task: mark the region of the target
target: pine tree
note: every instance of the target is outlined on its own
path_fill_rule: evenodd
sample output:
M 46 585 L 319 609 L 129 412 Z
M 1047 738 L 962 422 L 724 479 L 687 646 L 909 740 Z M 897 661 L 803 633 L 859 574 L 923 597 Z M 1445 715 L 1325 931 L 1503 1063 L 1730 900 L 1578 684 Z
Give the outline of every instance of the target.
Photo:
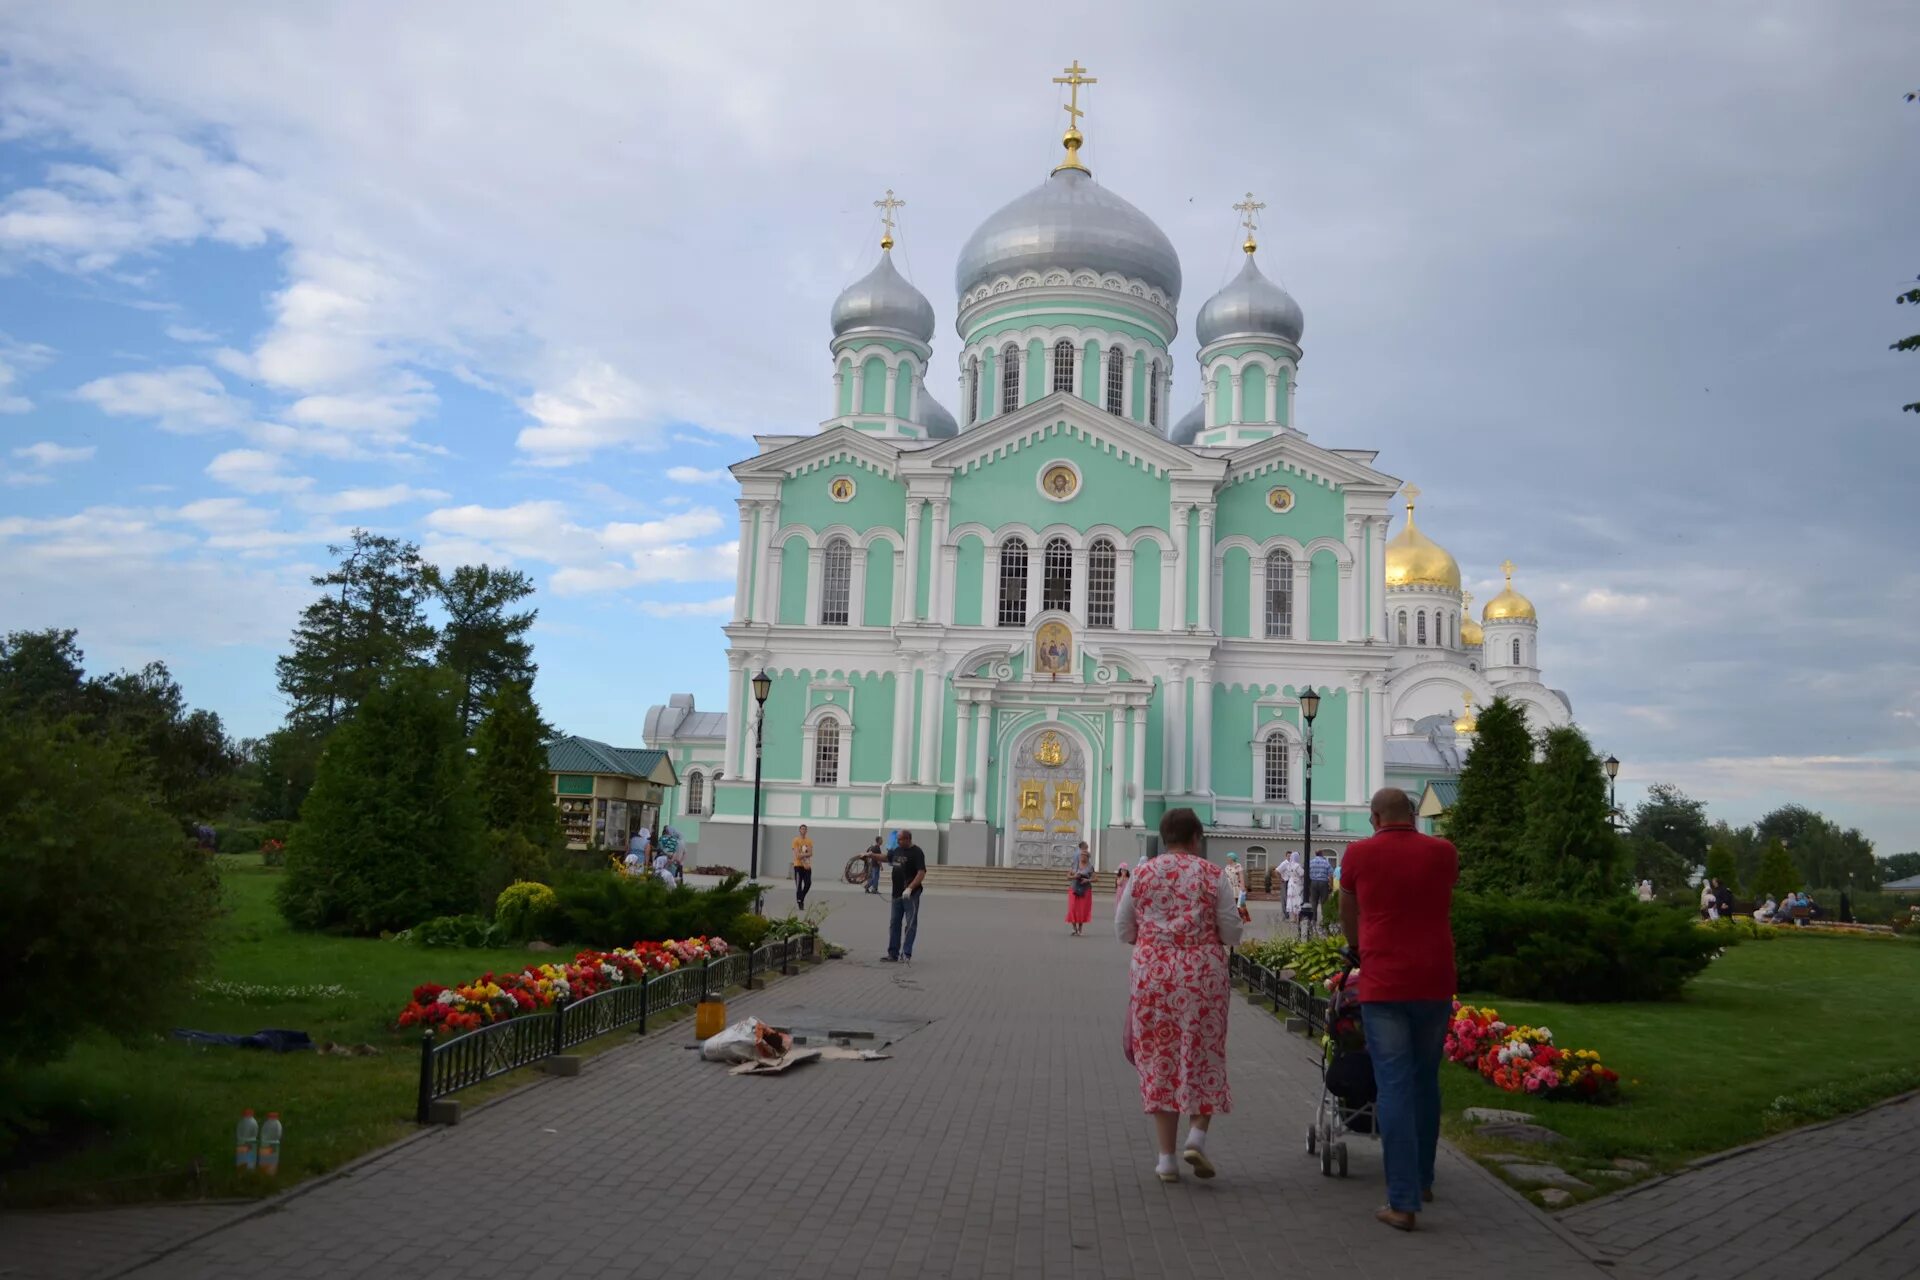
M 1528 867 L 1528 890 L 1542 897 L 1594 901 L 1620 894 L 1626 887 L 1626 870 L 1621 842 L 1608 823 L 1607 784 L 1601 762 L 1583 734 L 1570 726 L 1548 731 L 1541 760 L 1534 766 L 1528 787 L 1527 816 L 1523 838 Z
M 532 594 L 535 588 L 525 573 L 495 568 L 487 565 L 466 565 L 445 576 L 430 570 L 432 589 L 447 615 L 436 655 L 438 663 L 452 671 L 462 686 L 461 716 L 469 730 L 496 691 L 509 682 L 531 683 L 537 669 L 525 636 L 538 615 L 536 610 L 508 614 L 508 607 Z
M 1759 870 L 1752 884 L 1753 894 L 1758 898 L 1772 897 L 1777 901 L 1793 891 L 1800 882 L 1792 860 L 1784 844 L 1776 839 L 1768 844 L 1763 855 Z
M 1445 833 L 1460 852 L 1462 888 L 1473 892 L 1511 894 L 1520 891 L 1527 876 L 1521 841 L 1526 819 L 1526 789 L 1533 748 L 1522 707 L 1498 697 L 1478 715 L 1478 731 L 1460 777 L 1456 802 L 1445 818 Z
M 1724 886 L 1737 893 L 1739 883 L 1736 852 L 1731 843 L 1717 839 L 1709 848 L 1705 862 L 1705 874 L 1708 881 L 1717 880 Z
M 277 661 L 278 686 L 289 702 L 288 723 L 302 728 L 329 728 L 345 720 L 380 681 L 422 661 L 436 639 L 424 613 L 431 586 L 416 544 L 355 529 L 350 544 L 329 546 L 329 553 L 341 559 L 335 571 L 311 579 L 324 593 L 303 612 L 294 634 L 292 651 Z
M 482 817 L 493 838 L 497 861 L 508 864 L 495 873 L 536 880 L 565 845 L 554 797 L 552 776 L 548 769 L 545 742 L 552 735 L 531 697 L 529 686 L 518 681 L 506 683 L 495 693 L 473 737 Z
M 286 853 L 286 872 L 278 893 L 282 914 L 299 929 L 340 929 L 363 934 L 407 928 L 438 915 L 466 913 L 481 905 L 484 828 L 458 711 L 458 694 L 444 673 L 422 669 L 404 672 L 369 692 L 354 715 L 330 737 Z

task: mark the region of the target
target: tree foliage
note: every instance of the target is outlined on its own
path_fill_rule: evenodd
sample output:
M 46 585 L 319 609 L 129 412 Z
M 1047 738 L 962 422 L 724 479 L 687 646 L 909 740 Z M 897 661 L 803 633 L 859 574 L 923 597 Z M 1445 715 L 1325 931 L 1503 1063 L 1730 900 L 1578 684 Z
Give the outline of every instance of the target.
M 406 928 L 437 915 L 458 915 L 480 907 L 484 828 L 459 717 L 457 692 L 441 673 L 420 670 L 403 673 L 368 692 L 355 713 L 329 740 L 286 854 L 286 875 L 278 891 L 282 913 L 296 928 L 340 930 L 364 934 Z
M 429 581 L 446 615 L 435 656 L 438 663 L 450 671 L 461 685 L 461 721 L 470 729 L 497 690 L 512 682 L 530 684 L 537 669 L 526 637 L 538 611 L 509 612 L 510 607 L 531 595 L 535 588 L 525 573 L 482 565 L 465 565 L 445 574 L 430 570 Z
M 1777 901 L 1798 888 L 1798 877 L 1786 847 L 1777 839 L 1767 845 L 1757 872 L 1752 881 L 1752 893 L 1757 898 L 1772 897 Z
M 1705 874 L 1708 880 L 1717 880 L 1720 884 L 1737 893 L 1740 879 L 1734 848 L 1728 843 L 1718 841 L 1710 846 L 1705 863 Z
M 1824 816 L 1794 803 L 1769 811 L 1754 827 L 1754 835 L 1762 845 L 1777 839 L 1785 845 L 1804 884 L 1811 887 L 1873 889 L 1880 883 L 1880 865 L 1874 856 L 1872 841 L 1857 829 L 1843 829 Z
M 1456 801 L 1445 818 L 1445 832 L 1460 852 L 1462 889 L 1485 893 L 1516 893 L 1523 887 L 1528 873 L 1522 844 L 1527 818 L 1526 787 L 1534 748 L 1526 725 L 1524 709 L 1504 698 L 1498 698 L 1478 715 L 1478 731 L 1460 777 Z
M 1690 798 L 1678 787 L 1669 783 L 1655 783 L 1649 786 L 1646 796 L 1634 811 L 1629 828 L 1630 835 L 1656 840 L 1686 862 L 1689 868 L 1703 864 L 1711 837 L 1711 828 L 1706 815 L 1704 803 Z
M 293 637 L 293 648 L 277 662 L 278 686 L 289 702 L 288 725 L 313 730 L 339 725 L 384 680 L 423 661 L 436 639 L 424 613 L 432 589 L 416 544 L 355 529 L 349 544 L 329 546 L 329 553 L 341 561 L 333 571 L 311 579 L 323 594 L 303 611 Z
M 1881 883 L 1920 875 L 1920 852 L 1903 852 L 1879 857 Z
M 125 1039 L 163 1026 L 207 958 L 219 894 L 208 861 L 188 847 L 173 817 L 153 798 L 151 778 L 132 743 L 85 734 L 70 721 L 56 723 L 33 715 L 0 714 L 0 935 L 0 964 L 7 976 L 7 998 L 0 1002 L 0 1066 L 49 1061 L 90 1028 Z
M 1620 895 L 1627 884 L 1620 840 L 1608 824 L 1607 782 L 1601 761 L 1582 732 L 1569 726 L 1547 731 L 1542 759 L 1533 767 L 1527 788 L 1526 821 L 1523 837 L 1527 869 L 1527 888 L 1537 895 L 1561 899 L 1594 901 Z
M 547 767 L 545 741 L 551 736 L 525 683 L 509 681 L 494 694 L 473 737 L 477 785 L 482 815 L 492 848 L 486 886 L 497 891 L 518 880 L 546 881 L 554 870 L 566 844 L 554 798 L 552 776 Z
M 246 760 L 241 773 L 247 789 L 249 813 L 259 821 L 295 821 L 314 783 L 328 732 L 325 728 L 287 726 L 271 733 L 262 739 L 250 739 L 241 745 Z

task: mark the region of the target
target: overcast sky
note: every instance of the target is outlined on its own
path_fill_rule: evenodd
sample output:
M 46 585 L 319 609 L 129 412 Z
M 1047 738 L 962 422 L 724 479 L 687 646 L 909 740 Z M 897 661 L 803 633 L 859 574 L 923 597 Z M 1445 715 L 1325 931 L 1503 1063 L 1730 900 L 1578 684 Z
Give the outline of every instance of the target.
M 1920 9 L 1909 3 L 1018 5 L 729 5 L 445 5 L 0 3 L 0 627 L 76 626 L 97 668 L 166 658 L 194 700 L 256 735 L 281 717 L 271 671 L 327 543 L 357 524 L 419 540 L 436 560 L 513 562 L 540 582 L 539 697 L 563 728 L 632 744 L 646 705 L 678 690 L 723 705 L 720 621 L 732 604 L 735 462 L 754 431 L 811 431 L 829 407 L 828 305 L 875 257 L 877 197 L 890 186 L 906 199 L 898 258 L 939 312 L 934 390 L 954 407 L 953 260 L 970 229 L 1050 168 L 1064 117 L 1050 76 L 1076 57 L 1100 80 L 1084 94 L 1090 167 L 1163 227 L 1183 257 L 1182 326 L 1238 264 L 1234 201 L 1249 189 L 1266 202 L 1261 259 L 1307 313 L 1297 424 L 1321 445 L 1380 449 L 1379 466 L 1422 486 L 1422 527 L 1454 552 L 1483 600 L 1508 555 L 1540 611 L 1543 664 L 1599 747 L 1621 757 L 1623 792 L 1672 779 L 1738 822 L 1794 798 L 1864 828 L 1886 852 L 1920 846 L 1920 520 L 1911 497 L 1920 468 L 1920 358 L 1887 351 L 1920 317 L 1891 300 L 1920 270 L 1920 82 Z M 1198 397 L 1191 337 L 1176 343 L 1175 417 Z

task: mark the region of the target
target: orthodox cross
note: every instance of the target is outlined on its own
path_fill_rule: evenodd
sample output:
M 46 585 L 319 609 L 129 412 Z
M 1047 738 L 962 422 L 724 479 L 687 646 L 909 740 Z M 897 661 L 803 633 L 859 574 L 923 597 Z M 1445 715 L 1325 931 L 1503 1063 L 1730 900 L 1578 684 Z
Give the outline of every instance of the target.
M 1247 233 L 1243 248 L 1249 254 L 1253 253 L 1257 247 L 1254 234 L 1257 228 L 1256 213 L 1266 207 L 1265 202 L 1256 202 L 1249 190 L 1244 200 L 1231 206 L 1234 210 L 1243 214 L 1242 225 Z
M 1516 566 L 1510 559 L 1502 561 L 1501 567 L 1505 576 L 1508 588 L 1511 588 L 1511 579 Z
M 1084 75 L 1087 69 L 1081 66 L 1076 59 L 1065 71 L 1064 76 L 1054 77 L 1052 83 L 1070 85 L 1070 102 L 1064 108 L 1070 116 L 1070 128 L 1077 129 L 1078 120 L 1084 113 L 1077 105 L 1077 95 L 1079 86 L 1096 83 L 1098 79 Z
M 1416 499 L 1420 496 L 1422 491 L 1413 484 L 1409 483 L 1402 488 L 1402 494 L 1406 500 L 1406 505 L 1409 512 L 1413 511 Z
M 904 206 L 906 202 L 895 197 L 890 187 L 886 192 L 884 198 L 873 202 L 874 207 L 882 208 L 884 232 L 881 247 L 889 251 L 893 247 L 894 210 Z

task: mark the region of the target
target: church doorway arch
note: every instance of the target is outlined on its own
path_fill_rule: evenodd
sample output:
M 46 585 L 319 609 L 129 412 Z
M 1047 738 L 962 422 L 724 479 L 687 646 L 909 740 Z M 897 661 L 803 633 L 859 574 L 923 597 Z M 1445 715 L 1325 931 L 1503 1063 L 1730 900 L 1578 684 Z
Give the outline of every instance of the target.
M 1019 737 L 1009 757 L 1013 766 L 1006 770 L 1005 835 L 1006 865 L 1024 868 L 1067 870 L 1073 865 L 1079 841 L 1086 839 L 1088 812 L 1094 798 L 1088 793 L 1089 761 L 1087 750 L 1079 735 L 1056 723 L 1034 726 Z

